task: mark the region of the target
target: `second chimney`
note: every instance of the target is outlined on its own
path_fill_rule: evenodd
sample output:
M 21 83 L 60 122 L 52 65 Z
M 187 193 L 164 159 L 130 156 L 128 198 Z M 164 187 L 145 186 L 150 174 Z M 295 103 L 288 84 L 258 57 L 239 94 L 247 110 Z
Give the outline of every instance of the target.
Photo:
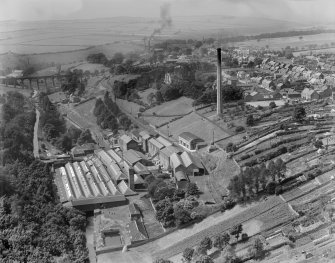
M 221 116 L 222 112 L 222 96 L 221 87 L 222 77 L 221 60 L 221 48 L 217 48 L 217 115 L 220 116 Z

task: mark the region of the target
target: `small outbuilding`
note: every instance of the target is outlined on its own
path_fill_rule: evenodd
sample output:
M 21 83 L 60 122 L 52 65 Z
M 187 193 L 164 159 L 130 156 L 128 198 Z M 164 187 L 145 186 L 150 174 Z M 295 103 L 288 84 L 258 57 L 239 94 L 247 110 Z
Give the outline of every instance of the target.
M 204 142 L 205 141 L 192 133 L 188 132 L 184 132 L 179 135 L 179 145 L 180 145 L 187 149 L 192 151 L 195 150 L 198 143 Z

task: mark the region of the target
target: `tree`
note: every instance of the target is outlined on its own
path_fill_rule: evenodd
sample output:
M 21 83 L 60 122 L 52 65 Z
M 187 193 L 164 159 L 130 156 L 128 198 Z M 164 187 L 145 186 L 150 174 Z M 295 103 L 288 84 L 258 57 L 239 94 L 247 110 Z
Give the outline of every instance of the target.
M 119 122 L 121 125 L 125 130 L 129 130 L 129 129 L 131 125 L 131 120 L 125 115 L 123 115 L 119 117 Z
M 251 114 L 247 116 L 246 123 L 248 126 L 253 126 L 255 122 L 254 118 L 252 114 Z
M 172 261 L 161 258 L 157 259 L 152 263 L 174 263 Z
M 175 221 L 173 205 L 169 199 L 163 199 L 156 204 L 156 217 L 158 221 L 162 222 L 163 226 L 166 227 L 171 227 L 175 225 Z
M 155 95 L 156 99 L 157 102 L 160 103 L 164 101 L 161 91 L 157 91 Z
M 304 107 L 302 106 L 297 106 L 294 110 L 293 117 L 296 121 L 301 122 L 303 121 L 306 116 L 306 112 Z
M 237 146 L 235 145 L 231 142 L 229 142 L 226 147 L 226 152 L 235 152 L 237 150 Z
M 200 192 L 200 191 L 196 183 L 194 183 L 190 182 L 189 184 L 188 182 L 185 192 L 185 193 L 188 197 L 188 195 L 199 196 Z
M 230 234 L 235 236 L 238 241 L 238 239 L 243 230 L 242 224 L 238 224 L 234 226 L 233 227 L 230 231 Z
M 191 219 L 190 212 L 183 208 L 178 206 L 177 205 L 174 209 L 174 218 L 175 216 L 177 226 L 179 226 L 187 223 L 191 221 Z
M 272 108 L 272 109 L 277 107 L 276 103 L 273 101 L 269 103 L 269 107 Z
M 180 91 L 179 89 L 172 85 L 163 85 L 160 90 L 163 97 L 165 101 L 168 101 L 176 99 L 180 97 L 181 96 Z
M 267 193 L 271 195 L 275 194 L 277 185 L 276 182 L 272 181 L 268 183 L 267 186 Z
M 154 101 L 155 97 L 155 96 L 156 95 L 152 92 L 148 94 L 147 99 L 147 100 L 150 106 Z
M 196 47 L 194 48 L 200 48 L 202 45 L 203 44 L 202 41 L 197 41 L 194 46 Z
M 314 148 L 315 147 L 318 149 L 322 149 L 323 148 L 323 144 L 322 140 L 318 139 L 320 140 L 316 140 L 314 144 Z
M 225 254 L 222 258 L 223 259 L 222 262 L 227 263 L 241 263 L 242 261 L 241 259 L 237 257 L 234 249 L 232 246 L 228 246 L 227 250 Z
M 72 146 L 72 140 L 68 135 L 64 135 L 62 136 L 58 139 L 56 143 L 56 147 L 60 149 L 64 152 L 67 152 L 71 150 Z
M 82 145 L 86 143 L 95 143 L 95 142 L 92 137 L 92 135 L 89 129 L 84 130 L 86 131 L 81 132 L 80 136 L 79 136 L 77 141 L 78 145 Z
M 190 263 L 194 254 L 194 249 L 192 248 L 186 248 L 183 252 L 183 258 L 186 262 Z
M 196 259 L 195 263 L 214 263 L 213 259 L 209 256 L 205 255 L 201 255 Z
M 252 248 L 251 246 L 248 250 L 250 257 L 254 258 L 255 259 L 260 259 L 264 258 L 265 254 L 264 246 L 262 242 L 259 238 L 256 238 L 253 243 Z
M 249 237 L 247 233 L 242 233 L 241 240 L 242 238 L 242 242 L 246 242 L 249 238 Z
M 116 64 L 120 64 L 122 63 L 124 59 L 124 55 L 122 53 L 118 52 L 116 53 L 115 53 L 112 59 L 112 61 Z
M 223 102 L 227 102 L 234 101 L 242 100 L 243 98 L 243 89 L 237 86 L 236 86 L 227 85 L 222 88 L 222 96 Z
M 206 237 L 202 239 L 198 247 L 198 252 L 199 250 L 200 254 L 206 254 L 208 250 L 210 250 L 212 248 L 213 244 L 212 240 L 208 237 Z
M 220 249 L 221 251 L 229 244 L 230 238 L 229 234 L 228 233 L 224 233 L 219 235 L 214 238 L 213 246 L 216 248 Z
M 276 168 L 277 174 L 278 177 L 283 178 L 285 177 L 285 173 L 287 169 L 286 164 L 282 159 L 283 158 L 277 158 L 274 163 Z

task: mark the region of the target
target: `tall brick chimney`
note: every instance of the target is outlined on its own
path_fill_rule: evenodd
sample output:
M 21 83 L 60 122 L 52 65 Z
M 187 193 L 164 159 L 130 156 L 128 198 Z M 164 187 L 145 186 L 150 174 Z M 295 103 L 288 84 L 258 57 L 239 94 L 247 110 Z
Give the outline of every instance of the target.
M 222 112 L 222 96 L 221 87 L 222 77 L 221 60 L 221 48 L 217 48 L 217 115 L 220 116 L 221 116 Z
M 135 190 L 134 175 L 134 170 L 130 168 L 129 167 L 128 174 L 128 187 L 132 190 L 134 191 Z

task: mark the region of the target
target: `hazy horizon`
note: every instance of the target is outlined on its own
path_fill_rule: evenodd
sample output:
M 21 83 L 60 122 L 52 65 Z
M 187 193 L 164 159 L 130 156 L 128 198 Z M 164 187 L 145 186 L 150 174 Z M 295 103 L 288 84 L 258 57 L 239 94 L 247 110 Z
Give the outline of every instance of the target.
M 140 2 L 135 0 L 43 0 L 0 0 L 0 21 L 14 20 L 19 22 L 24 21 L 67 20 L 76 20 L 106 18 L 128 17 L 149 18 L 159 18 L 161 6 L 168 3 L 169 9 L 169 13 L 172 18 L 217 15 L 242 17 L 261 18 L 266 18 L 285 21 L 313 24 L 328 23 L 335 23 L 335 18 L 334 14 L 335 6 L 335 1 L 329 0 L 281 0 L 277 1 L 269 0 L 164 0 L 141 0 Z

